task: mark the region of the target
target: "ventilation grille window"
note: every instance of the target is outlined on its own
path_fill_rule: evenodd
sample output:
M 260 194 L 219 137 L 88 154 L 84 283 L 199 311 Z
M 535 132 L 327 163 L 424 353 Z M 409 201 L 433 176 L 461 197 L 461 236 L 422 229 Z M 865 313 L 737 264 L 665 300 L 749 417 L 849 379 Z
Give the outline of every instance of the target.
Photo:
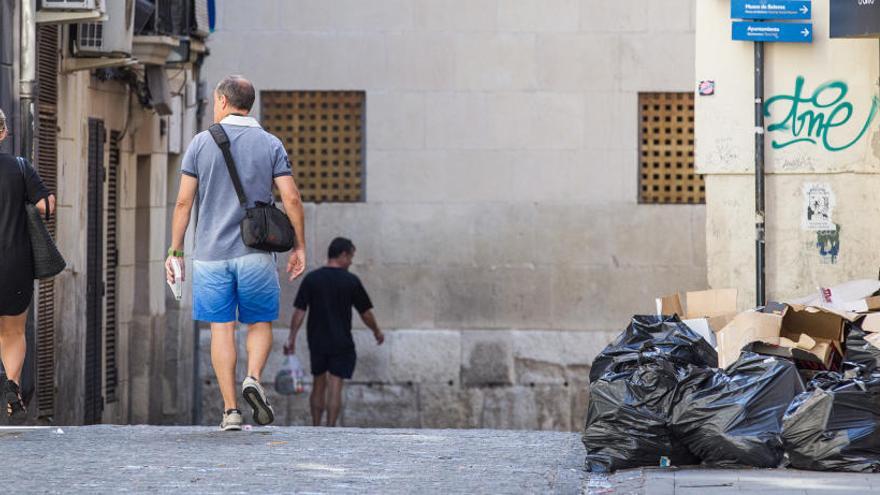
M 639 202 L 647 203 L 696 204 L 705 202 L 705 187 L 703 177 L 694 172 L 694 93 L 639 93 L 640 151 L 640 174 L 639 181 L 640 191 Z
M 263 91 L 261 95 L 261 113 L 264 127 L 279 138 L 284 145 L 292 165 L 293 173 L 305 202 L 359 202 L 364 200 L 364 145 L 365 93 L 349 91 Z
M 120 156 L 120 131 L 110 131 L 109 158 L 106 183 L 107 191 L 106 218 L 106 262 L 105 285 L 105 333 L 104 337 L 105 367 L 105 396 L 108 403 L 117 401 L 118 370 L 117 365 L 117 342 L 118 338 L 117 297 L 118 242 L 117 233 L 118 191 Z

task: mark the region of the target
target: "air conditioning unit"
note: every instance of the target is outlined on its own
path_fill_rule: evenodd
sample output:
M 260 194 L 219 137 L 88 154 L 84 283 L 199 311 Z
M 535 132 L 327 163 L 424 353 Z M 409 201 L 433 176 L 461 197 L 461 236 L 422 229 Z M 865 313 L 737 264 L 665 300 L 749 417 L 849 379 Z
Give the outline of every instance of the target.
M 132 43 L 134 20 L 134 0 L 108 0 L 106 7 L 107 21 L 82 23 L 76 25 L 76 31 L 74 47 L 74 57 L 130 57 L 132 50 Z
M 40 10 L 65 11 L 101 10 L 103 10 L 104 0 L 41 0 Z
M 210 24 L 208 8 L 208 0 L 194 0 L 194 20 L 192 34 L 203 38 L 208 36 L 210 33 Z

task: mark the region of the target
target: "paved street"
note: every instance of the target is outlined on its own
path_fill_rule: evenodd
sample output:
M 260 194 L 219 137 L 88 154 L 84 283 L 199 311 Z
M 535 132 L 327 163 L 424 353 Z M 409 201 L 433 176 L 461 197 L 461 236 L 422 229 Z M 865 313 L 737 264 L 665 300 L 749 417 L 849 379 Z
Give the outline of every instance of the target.
M 6 460 L 11 452 L 19 453 L 18 493 L 219 493 L 479 493 L 694 494 L 760 493 L 764 495 L 787 494 L 855 494 L 880 493 L 880 475 L 869 475 L 773 470 L 646 469 L 625 471 L 612 475 L 591 475 L 582 471 L 583 452 L 578 433 L 471 430 L 431 430 L 267 428 L 224 434 L 207 427 L 94 426 L 30 430 L 0 429 L 0 453 Z

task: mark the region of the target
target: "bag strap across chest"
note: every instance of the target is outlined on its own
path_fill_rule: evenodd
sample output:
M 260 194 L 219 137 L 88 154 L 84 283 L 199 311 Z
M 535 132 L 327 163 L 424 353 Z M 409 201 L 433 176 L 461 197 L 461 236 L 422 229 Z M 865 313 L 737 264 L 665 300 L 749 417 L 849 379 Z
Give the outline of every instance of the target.
M 242 208 L 247 208 L 247 198 L 244 192 L 240 177 L 237 171 L 235 162 L 230 150 L 230 142 L 228 136 L 223 128 L 221 124 L 212 124 L 208 129 L 213 139 L 220 149 L 224 157 L 227 169 Z

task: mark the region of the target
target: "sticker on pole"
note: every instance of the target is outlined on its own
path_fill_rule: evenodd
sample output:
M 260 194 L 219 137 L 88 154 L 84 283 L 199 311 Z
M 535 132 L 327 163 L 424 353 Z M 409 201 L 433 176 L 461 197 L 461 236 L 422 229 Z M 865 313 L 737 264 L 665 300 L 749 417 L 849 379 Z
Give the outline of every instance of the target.
M 833 231 L 837 228 L 832 219 L 833 211 L 836 202 L 834 194 L 829 184 L 825 183 L 805 183 L 803 187 L 804 207 L 802 222 L 802 229 L 810 231 Z

